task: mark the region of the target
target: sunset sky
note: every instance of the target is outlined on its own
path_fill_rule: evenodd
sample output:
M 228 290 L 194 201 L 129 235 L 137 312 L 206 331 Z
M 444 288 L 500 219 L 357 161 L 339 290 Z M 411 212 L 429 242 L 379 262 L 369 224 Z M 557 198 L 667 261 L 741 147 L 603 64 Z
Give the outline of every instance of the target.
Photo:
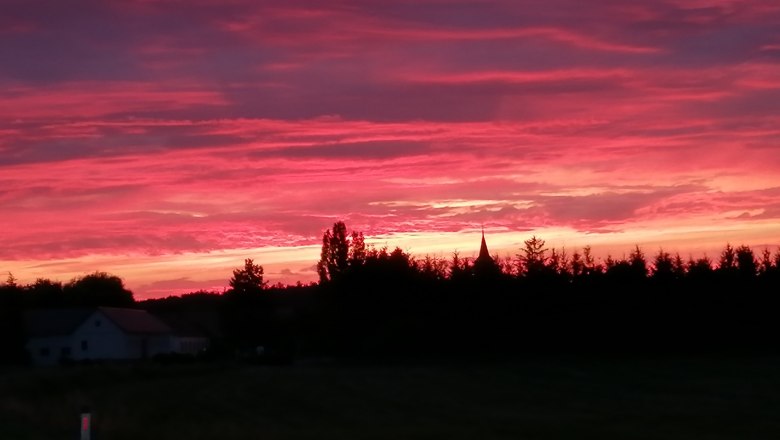
M 650 256 L 661 248 L 687 256 L 716 256 L 727 242 L 774 250 L 780 245 L 780 3 L 776 0 L 520 1 L 367 0 L 361 1 L 138 0 L 1 0 L 0 19 L 0 272 L 12 272 L 23 284 L 44 277 L 62 281 L 100 269 L 122 277 L 139 298 L 224 288 L 232 270 L 251 257 L 264 266 L 268 282 L 314 281 L 322 232 L 340 218 L 379 246 L 399 247 L 416 255 L 475 255 L 483 225 L 493 254 L 515 255 L 523 241 L 536 233 L 551 246 L 573 249 L 590 243 L 598 256 L 621 255 L 638 243 Z

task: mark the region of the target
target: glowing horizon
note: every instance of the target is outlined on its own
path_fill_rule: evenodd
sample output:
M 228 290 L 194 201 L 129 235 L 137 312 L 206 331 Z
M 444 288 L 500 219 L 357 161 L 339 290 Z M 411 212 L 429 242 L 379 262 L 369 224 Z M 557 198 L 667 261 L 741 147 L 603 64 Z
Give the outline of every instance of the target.
M 0 55 L 15 62 L 0 67 L 0 271 L 10 271 L 24 284 L 40 276 L 62 281 L 101 269 L 122 277 L 139 298 L 225 287 L 231 271 L 249 257 L 265 267 L 269 282 L 314 281 L 322 232 L 338 220 L 366 234 L 367 241 L 424 255 L 476 254 L 483 224 L 491 253 L 514 255 L 530 235 L 540 236 L 552 247 L 574 249 L 590 244 L 598 256 L 621 255 L 640 244 L 649 257 L 660 248 L 683 255 L 716 257 L 726 243 L 776 250 L 780 243 L 780 5 L 772 0 L 657 0 L 633 4 L 594 1 L 584 12 L 575 0 L 535 2 L 501 0 L 453 4 L 425 1 L 323 3 L 310 1 L 273 5 L 244 1 L 125 0 L 105 3 L 13 0 L 0 17 Z

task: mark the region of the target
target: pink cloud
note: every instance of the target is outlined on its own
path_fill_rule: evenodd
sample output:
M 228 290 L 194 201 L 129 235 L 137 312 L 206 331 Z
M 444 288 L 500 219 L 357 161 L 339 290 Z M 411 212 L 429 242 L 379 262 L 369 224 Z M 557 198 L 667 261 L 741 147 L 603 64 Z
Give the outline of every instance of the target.
M 56 119 L 71 117 L 99 117 L 116 114 L 184 109 L 193 106 L 221 106 L 227 103 L 219 93 L 196 86 L 188 86 L 184 84 L 170 84 L 166 85 L 137 82 L 118 82 L 104 83 L 77 82 L 62 85 L 45 87 L 36 87 L 20 85 L 8 87 L 2 93 L 0 104 L 0 117 L 10 120 L 51 118 Z
M 66 276 L 111 267 L 148 295 L 212 285 L 246 257 L 258 254 L 273 280 L 311 279 L 321 232 L 339 218 L 384 244 L 410 246 L 417 253 L 470 249 L 473 232 L 485 225 L 501 237 L 497 249 L 509 252 L 529 233 L 548 234 L 551 242 L 600 245 L 619 250 L 636 242 L 701 249 L 728 242 L 773 243 L 778 235 L 780 155 L 780 73 L 776 56 L 778 7 L 772 2 L 666 1 L 634 3 L 591 2 L 586 10 L 572 0 L 555 0 L 549 4 L 497 0 L 473 5 L 441 2 L 298 2 L 288 5 L 200 0 L 193 2 L 133 1 L 83 6 L 77 26 L 72 11 L 50 3 L 58 13 L 43 18 L 21 6 L 1 20 L 0 57 L 17 60 L 0 74 L 0 224 L 4 234 L 0 263 L 23 279 L 41 275 Z M 107 29 L 112 14 L 125 18 Z

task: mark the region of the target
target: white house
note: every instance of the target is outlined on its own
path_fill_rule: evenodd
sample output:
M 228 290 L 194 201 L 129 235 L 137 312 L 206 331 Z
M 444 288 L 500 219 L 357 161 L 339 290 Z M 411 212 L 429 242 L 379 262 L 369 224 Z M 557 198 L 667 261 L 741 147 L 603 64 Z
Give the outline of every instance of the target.
M 194 354 L 208 346 L 208 338 L 192 336 L 179 337 L 173 329 L 162 321 L 144 310 L 106 307 L 98 307 L 90 309 L 41 310 L 30 312 L 27 317 L 28 344 L 27 348 L 34 365 L 51 365 L 66 361 L 101 360 L 127 360 L 148 358 L 159 354 L 180 353 Z

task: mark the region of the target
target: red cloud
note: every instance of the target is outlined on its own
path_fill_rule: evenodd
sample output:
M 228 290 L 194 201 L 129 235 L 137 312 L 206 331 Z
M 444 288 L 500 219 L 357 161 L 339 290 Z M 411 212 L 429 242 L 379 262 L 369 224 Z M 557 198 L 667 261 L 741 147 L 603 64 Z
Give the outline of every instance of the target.
M 418 253 L 471 247 L 468 233 L 483 225 L 506 234 L 497 250 L 508 250 L 529 232 L 550 234 L 550 241 L 613 246 L 672 241 L 695 248 L 732 241 L 771 243 L 778 235 L 780 72 L 776 55 L 778 5 L 768 1 L 654 1 L 623 5 L 555 0 L 551 3 L 494 1 L 471 5 L 424 1 L 269 4 L 255 2 L 199 0 L 194 2 L 134 1 L 83 4 L 77 14 L 57 1 L 47 5 L 57 12 L 43 16 L 21 3 L 1 19 L 0 56 L 9 60 L 0 77 L 0 223 L 4 238 L 0 261 L 22 279 L 112 268 L 149 293 L 212 283 L 251 252 L 261 254 L 269 273 L 287 281 L 313 264 L 322 230 L 340 218 L 383 243 L 410 246 Z

